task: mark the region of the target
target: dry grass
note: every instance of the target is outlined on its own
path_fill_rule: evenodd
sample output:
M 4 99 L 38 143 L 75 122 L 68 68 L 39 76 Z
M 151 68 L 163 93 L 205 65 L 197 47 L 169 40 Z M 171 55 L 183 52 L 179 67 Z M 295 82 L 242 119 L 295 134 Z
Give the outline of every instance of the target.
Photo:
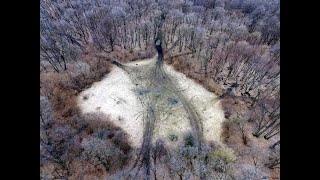
M 141 120 L 137 119 L 137 117 L 141 111 L 141 106 L 135 96 L 134 92 L 130 90 L 135 87 L 122 69 L 114 67 L 112 71 L 102 81 L 94 83 L 90 88 L 80 93 L 78 97 L 78 102 L 79 106 L 83 113 L 88 113 L 99 112 L 103 113 L 108 116 L 112 119 L 114 124 L 121 127 L 130 134 L 130 141 L 133 145 L 138 147 L 140 145 L 142 138 L 143 126 Z M 86 95 L 89 99 L 85 100 L 82 98 Z
M 122 155 L 113 157 L 115 161 L 110 168 L 110 172 L 123 167 L 130 159 L 132 150 L 131 145 L 128 140 L 128 135 L 119 127 L 111 123 L 110 118 L 99 114 L 82 115 L 76 103 L 77 94 L 89 86 L 94 82 L 98 81 L 110 71 L 110 62 L 94 57 L 90 57 L 90 53 L 80 61 L 68 64 L 68 70 L 60 73 L 52 72 L 41 72 L 40 77 L 40 94 L 47 97 L 52 105 L 54 116 L 54 124 L 49 131 L 54 131 L 56 127 L 68 126 L 76 130 L 72 140 L 72 146 L 65 147 L 69 151 L 66 153 L 73 153 L 66 156 L 68 163 L 70 163 L 67 169 L 71 173 L 69 177 L 71 179 L 78 179 L 78 177 L 86 177 L 89 179 L 99 179 L 105 176 L 107 172 L 104 168 L 96 167 L 80 158 L 82 150 L 80 147 L 81 142 L 85 137 L 96 136 L 99 131 L 103 131 L 109 134 L 106 140 L 113 146 L 119 149 Z M 62 168 L 53 162 L 49 162 L 41 167 L 43 174 L 54 174 L 53 168 Z M 87 64 L 89 68 L 89 71 L 84 71 L 78 68 L 78 64 L 82 63 Z M 69 157 L 77 156 L 79 158 L 69 159 Z
M 250 98 L 230 96 L 227 95 L 223 97 L 220 102 L 222 108 L 224 113 L 224 116 L 227 120 L 222 123 L 221 141 L 231 148 L 232 148 L 237 155 L 241 157 L 237 160 L 235 164 L 254 164 L 254 161 L 256 161 L 255 163 L 259 164 L 259 168 L 261 169 L 273 179 L 277 179 L 279 176 L 279 169 L 269 169 L 264 166 L 269 153 L 269 146 L 274 143 L 272 139 L 268 141 L 262 138 L 257 138 L 252 136 L 253 128 L 253 123 L 244 123 L 244 131 L 246 138 L 247 143 L 246 146 L 243 142 L 243 136 L 240 132 L 238 125 L 234 122 L 230 120 L 235 118 L 244 116 L 250 108 L 252 101 Z M 167 57 L 166 61 L 172 65 L 174 69 L 185 74 L 188 77 L 194 80 L 201 85 L 211 92 L 213 92 L 219 96 L 223 95 L 225 92 L 224 87 L 220 85 L 213 81 L 211 77 L 206 77 L 204 73 L 199 66 L 191 64 L 190 56 L 181 56 L 173 58 L 171 62 Z M 185 59 L 189 59 L 188 61 Z M 210 72 L 210 68 L 208 71 Z
M 69 64 L 69 72 L 57 73 L 49 72 L 40 74 L 41 83 L 40 94 L 48 97 L 53 106 L 55 118 L 58 123 L 62 123 L 69 124 L 76 129 L 84 128 L 81 131 L 81 137 L 85 137 L 93 135 L 99 128 L 110 130 L 111 133 L 109 139 L 113 144 L 121 149 L 127 156 L 125 162 L 129 159 L 129 155 L 132 149 L 130 144 L 132 135 L 140 136 L 142 132 L 141 123 L 129 124 L 125 125 L 136 129 L 131 133 L 123 127 L 124 122 L 129 122 L 128 119 L 133 120 L 140 112 L 138 107 L 131 116 L 131 118 L 124 118 L 122 113 L 132 110 L 132 107 L 137 107 L 136 105 L 128 105 L 127 111 L 120 107 L 118 117 L 109 117 L 96 115 L 87 115 L 83 116 L 77 106 L 77 98 L 81 91 L 90 87 L 93 83 L 101 80 L 107 74 L 111 71 L 111 66 L 107 58 L 94 58 L 89 53 L 83 58 L 83 62 L 87 63 L 90 67 L 90 71 L 80 74 L 70 72 L 77 70 L 73 64 Z M 237 155 L 242 157 L 235 163 L 253 163 L 253 156 L 259 157 L 255 160 L 262 165 L 267 153 L 265 151 L 271 142 L 267 142 L 263 138 L 257 139 L 251 136 L 252 125 L 248 124 L 245 126 L 248 138 L 248 145 L 243 145 L 237 125 L 229 121 L 222 122 L 224 118 L 233 118 L 246 111 L 248 103 L 240 98 L 229 97 L 225 98 L 218 102 L 214 99 L 223 94 L 223 89 L 211 79 L 206 77 L 202 74 L 197 73 L 199 67 L 192 66 L 188 61 L 184 61 L 182 57 L 173 58 L 172 65 L 174 69 L 187 75 L 185 75 L 171 70 L 175 77 L 180 76 L 178 82 L 183 82 L 193 84 L 192 87 L 199 87 L 193 90 L 194 94 L 190 90 L 186 90 L 186 94 L 189 94 L 190 99 L 195 96 L 199 96 L 190 101 L 194 104 L 205 119 L 205 128 L 207 139 L 216 141 L 221 135 L 222 141 L 234 150 Z M 168 139 L 171 134 L 177 135 L 179 140 L 182 139 L 183 134 L 178 134 L 182 129 L 189 130 L 188 123 L 181 123 L 181 120 L 176 121 L 172 120 L 165 124 L 160 128 L 165 130 L 158 133 L 158 138 Z M 121 62 L 128 62 L 132 65 L 144 63 L 144 62 L 135 61 L 141 57 L 149 57 L 151 53 L 136 52 L 132 53 L 129 52 L 123 53 L 116 51 L 111 54 L 109 59 L 115 59 Z M 86 177 L 92 179 L 107 176 L 106 172 L 94 168 L 84 162 L 74 162 L 75 173 L 79 172 L 77 169 L 81 167 Z M 113 81 L 113 85 L 111 84 L 101 89 L 101 93 L 108 91 L 118 92 L 121 89 L 121 92 L 126 91 L 125 88 L 116 88 L 113 90 L 107 87 L 111 87 L 118 82 Z M 89 112 L 101 112 L 105 111 L 104 106 L 95 104 Z M 271 170 L 263 169 L 278 178 L 278 169 Z M 201 92 L 205 94 L 211 94 L 208 92 L 213 92 L 218 96 L 203 96 L 196 93 Z M 87 93 L 85 101 L 90 102 L 95 100 Z M 249 149 L 253 149 L 265 155 L 260 157 L 255 154 Z M 120 102 L 125 105 L 122 100 L 128 98 L 126 94 L 124 97 L 118 99 L 115 103 Z M 107 109 L 116 109 L 115 106 L 111 105 Z M 76 179 L 80 176 L 75 174 L 72 176 Z M 180 84 L 180 87 L 186 87 L 185 84 Z M 216 117 L 209 117 L 214 113 Z M 215 118 L 221 119 L 216 122 Z M 94 98 L 101 98 L 101 95 Z M 188 77 L 194 80 L 186 79 Z M 134 99 L 128 102 L 134 102 Z M 101 102 L 103 105 L 103 98 Z
M 250 165 L 257 168 L 262 172 L 270 176 L 271 179 L 278 179 L 279 175 L 279 169 L 270 169 L 265 166 L 266 162 L 268 162 L 268 158 L 270 151 L 269 146 L 275 143 L 275 139 L 267 140 L 263 138 L 257 138 L 252 135 L 254 126 L 252 122 L 247 122 L 243 124 L 244 131 L 244 135 L 246 138 L 246 145 L 243 139 L 243 135 L 240 130 L 239 124 L 233 120 L 237 117 L 241 117 L 241 114 L 243 114 L 249 109 L 243 108 L 246 107 L 241 101 L 234 105 L 235 100 L 227 99 L 222 103 L 226 103 L 225 107 L 230 111 L 225 112 L 230 115 L 227 120 L 223 124 L 222 129 L 222 138 L 224 143 L 229 147 L 233 149 L 237 156 L 242 158 L 238 158 L 234 165 L 236 167 L 243 165 Z M 235 168 L 234 171 L 239 171 L 240 169 Z M 236 174 L 241 172 L 235 172 Z
M 207 90 L 199 84 L 195 82 L 191 79 L 187 78 L 187 76 L 174 70 L 171 66 L 165 66 L 168 74 L 173 77 L 178 88 L 178 89 L 183 90 L 182 92 L 186 98 L 193 106 L 200 115 L 203 121 L 203 131 L 205 140 L 210 141 L 220 142 L 221 128 L 221 124 L 224 120 L 224 115 L 219 101 L 218 96 Z

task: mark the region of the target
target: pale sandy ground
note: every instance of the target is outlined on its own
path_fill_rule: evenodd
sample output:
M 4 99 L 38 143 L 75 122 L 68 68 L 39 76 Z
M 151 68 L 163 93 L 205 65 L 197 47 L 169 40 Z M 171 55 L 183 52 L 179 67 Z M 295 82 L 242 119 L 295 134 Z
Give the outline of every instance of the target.
M 191 102 L 198 112 L 203 120 L 203 128 L 204 136 L 205 140 L 209 141 L 213 141 L 220 142 L 221 126 L 224 119 L 224 113 L 220 103 L 217 96 L 211 92 L 210 92 L 200 85 L 182 73 L 175 71 L 172 66 L 165 65 L 165 69 L 168 74 L 175 79 L 177 85 L 189 102 Z
M 90 88 L 84 91 L 79 95 L 78 100 L 78 104 L 83 113 L 89 113 L 100 112 L 104 113 L 110 117 L 114 124 L 120 127 L 130 135 L 129 139 L 135 146 L 142 140 L 143 130 L 143 125 L 141 119 L 137 118 L 141 112 L 142 108 L 140 103 L 133 92 L 131 90 L 134 86 L 125 72 L 121 69 L 115 66 L 114 66 L 112 70 L 104 79 L 99 82 L 94 83 Z M 82 98 L 87 95 L 88 99 L 86 101 Z
M 134 89 L 134 85 L 130 80 L 128 75 L 121 69 L 114 66 L 111 72 L 102 80 L 93 84 L 93 86 L 81 93 L 78 98 L 78 103 L 83 113 L 88 113 L 101 112 L 110 116 L 113 123 L 120 127 L 130 135 L 129 140 L 135 147 L 139 147 L 141 145 L 143 133 L 143 122 L 141 114 L 144 110 L 142 106 L 132 90 Z M 185 75 L 174 70 L 171 66 L 165 65 L 165 70 L 172 78 L 185 96 L 194 106 L 203 119 L 204 137 L 206 140 L 220 142 L 221 124 L 224 120 L 224 114 L 216 95 L 208 91 L 200 85 L 185 76 Z M 182 106 L 177 106 L 172 108 L 168 108 L 172 113 L 169 117 L 167 113 L 160 117 L 161 120 L 156 123 L 155 130 L 155 138 L 167 139 L 170 134 L 178 135 L 178 143 L 182 140 L 181 136 L 191 130 L 191 127 Z M 131 62 L 126 65 L 132 66 L 143 66 L 155 62 L 155 58 L 139 61 Z M 88 99 L 84 100 L 83 96 L 88 96 Z

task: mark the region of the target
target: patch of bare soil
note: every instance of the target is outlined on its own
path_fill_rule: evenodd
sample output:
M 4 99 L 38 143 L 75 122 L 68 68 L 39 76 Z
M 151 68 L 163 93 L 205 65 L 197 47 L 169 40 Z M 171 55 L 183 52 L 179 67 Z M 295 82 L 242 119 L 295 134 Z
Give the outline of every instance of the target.
M 96 83 L 90 88 L 82 92 L 79 96 L 78 103 L 83 113 L 102 112 L 111 117 L 116 125 L 124 129 L 130 136 L 130 141 L 137 149 L 137 156 L 136 160 L 129 171 L 129 177 L 134 178 L 138 176 L 145 176 L 150 177 L 151 171 L 157 165 L 151 162 L 151 158 L 153 151 L 153 146 L 160 141 L 170 149 L 177 149 L 187 140 L 184 138 L 190 134 L 196 139 L 192 142 L 200 155 L 207 142 L 214 142 L 224 146 L 220 141 L 221 125 L 224 120 L 224 114 L 217 96 L 204 88 L 192 80 L 187 78 L 184 74 L 177 72 L 171 67 L 156 60 L 157 56 L 153 58 L 141 61 L 136 61 L 125 64 L 118 64 L 104 80 Z M 199 177 L 203 176 L 201 171 Z
M 143 133 L 143 111 L 143 103 L 149 103 L 144 101 L 148 101 L 149 96 L 156 96 L 156 103 L 159 110 L 160 119 L 156 126 L 154 137 L 154 141 L 159 138 L 164 140 L 173 144 L 177 144 L 181 142 L 183 135 L 192 130 L 185 110 L 182 103 L 174 92 L 170 89 L 156 89 L 156 86 L 151 83 L 148 74 L 155 63 L 155 58 L 131 62 L 126 64 L 131 72 L 130 75 L 124 70 L 118 67 L 114 66 L 111 71 L 102 81 L 94 83 L 91 87 L 80 94 L 78 99 L 78 103 L 83 113 L 87 113 L 98 112 L 103 113 L 111 117 L 116 125 L 122 127 L 130 136 L 130 140 L 136 148 L 141 145 Z M 220 142 L 221 124 L 224 120 L 224 114 L 217 96 L 204 88 L 192 80 L 188 78 L 183 74 L 176 71 L 169 65 L 164 65 L 164 70 L 173 81 L 176 86 L 176 90 L 185 96 L 186 100 L 191 103 L 203 121 L 203 136 L 206 141 L 211 141 Z

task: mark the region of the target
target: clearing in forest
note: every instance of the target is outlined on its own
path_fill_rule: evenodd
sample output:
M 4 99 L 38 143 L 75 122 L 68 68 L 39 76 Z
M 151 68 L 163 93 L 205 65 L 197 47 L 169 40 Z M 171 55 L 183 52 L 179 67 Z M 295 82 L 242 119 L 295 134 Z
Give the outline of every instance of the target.
M 127 63 L 125 70 L 114 65 L 112 70 L 102 81 L 94 83 L 92 87 L 82 92 L 79 96 L 78 103 L 83 113 L 102 113 L 110 117 L 114 124 L 120 127 L 130 135 L 129 139 L 134 147 L 140 147 L 142 142 L 145 123 L 146 111 L 147 113 L 146 104 L 153 105 L 155 112 L 159 118 L 155 123 L 153 131 L 153 142 L 160 138 L 166 142 L 166 144 L 174 146 L 182 141 L 184 135 L 192 130 L 192 125 L 189 120 L 187 111 L 184 107 L 183 103 L 189 102 L 194 113 L 197 113 L 202 120 L 203 136 L 204 140 L 211 141 L 220 142 L 221 124 L 224 120 L 224 114 L 217 96 L 201 86 L 181 73 L 176 71 L 170 65 L 164 65 L 162 71 L 167 74 L 170 79 L 170 83 L 166 83 L 166 86 L 160 85 L 153 75 L 156 65 L 156 56 L 155 58 Z
M 113 61 L 116 66 L 106 78 L 100 82 L 96 83 L 90 88 L 81 93 L 79 100 L 80 107 L 84 113 L 88 113 L 101 112 L 111 117 L 112 121 L 117 125 L 124 129 L 129 135 L 129 139 L 138 151 L 135 160 L 129 169 L 124 171 L 122 175 L 130 179 L 135 179 L 138 177 L 144 177 L 151 180 L 151 172 L 154 172 L 152 176 L 157 177 L 156 169 L 160 170 L 161 163 L 156 163 L 156 159 L 151 160 L 155 152 L 154 146 L 159 140 L 164 143 L 166 147 L 173 150 L 179 149 L 179 145 L 187 143 L 196 148 L 197 153 L 200 157 L 208 142 L 213 141 L 220 144 L 221 123 L 224 121 L 224 114 L 219 102 L 218 97 L 208 91 L 182 74 L 173 70 L 173 68 L 163 63 L 163 56 L 158 56 L 162 53 L 160 49 L 157 56 L 150 59 L 123 64 Z M 200 179 L 206 179 L 206 173 L 203 169 L 206 165 L 205 156 L 197 164 L 195 169 L 200 169 L 196 176 L 200 177 Z

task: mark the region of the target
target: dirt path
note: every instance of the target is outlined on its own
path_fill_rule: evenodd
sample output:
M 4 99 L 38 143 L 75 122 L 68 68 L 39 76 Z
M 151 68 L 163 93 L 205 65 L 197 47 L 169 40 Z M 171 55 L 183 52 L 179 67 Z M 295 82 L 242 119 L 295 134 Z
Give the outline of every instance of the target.
M 144 127 L 143 140 L 138 157 L 131 170 L 134 178 L 139 174 L 145 174 L 146 179 L 150 179 L 151 157 L 152 143 L 155 125 L 162 122 L 157 122 L 164 116 L 169 116 L 170 107 L 167 100 L 172 98 L 174 102 L 180 102 L 182 105 L 186 113 L 193 131 L 193 134 L 196 140 L 195 145 L 198 149 L 199 152 L 201 152 L 203 141 L 202 119 L 196 110 L 183 94 L 177 86 L 177 81 L 168 75 L 164 68 L 162 50 L 158 47 L 158 54 L 157 61 L 154 61 L 142 66 L 128 65 L 123 65 L 117 62 L 113 63 L 127 72 L 131 80 L 136 86 L 134 89 L 135 93 L 139 100 L 144 110 L 143 115 Z M 140 171 L 141 169 L 145 172 L 144 173 Z M 201 179 L 205 179 L 203 176 Z
M 170 179 L 173 170 L 170 164 L 174 158 L 183 159 L 179 154 L 184 152 L 181 148 L 190 148 L 196 153 L 197 159 L 190 166 L 187 162 L 188 173 L 192 173 L 199 180 L 202 174 L 199 172 L 200 164 L 207 149 L 209 142 L 220 143 L 221 125 L 224 119 L 224 114 L 217 96 L 207 90 L 181 73 L 175 71 L 172 67 L 165 64 L 155 56 L 154 58 L 122 64 L 114 62 L 115 65 L 110 73 L 101 81 L 95 83 L 88 89 L 82 92 L 79 96 L 78 103 L 83 113 L 102 113 L 109 117 L 111 121 L 128 133 L 128 138 L 135 150 L 133 161 L 126 167 L 120 171 L 121 177 L 119 178 L 117 173 L 113 174 L 109 179 L 152 179 L 156 176 Z M 160 156 L 156 155 L 158 143 L 162 144 L 167 153 L 161 161 Z M 191 146 L 186 143 L 191 134 L 192 142 Z M 187 158 L 181 161 L 189 161 Z
M 161 41 L 155 41 L 155 47 L 158 52 L 157 56 L 150 59 L 123 64 L 113 61 L 115 66 L 103 81 L 95 83 L 92 87 L 80 94 L 78 101 L 83 113 L 102 113 L 110 117 L 111 121 L 128 133 L 130 142 L 137 151 L 133 162 L 120 172 L 114 174 L 112 179 L 148 179 L 165 174 L 163 177 L 171 177 L 172 166 L 170 168 L 168 159 L 177 154 L 181 147 L 185 147 L 185 138 L 191 134 L 193 143 L 192 147 L 197 153 L 198 158 L 194 168 L 191 161 L 186 167 L 190 169 L 189 173 L 194 172 L 194 177 L 202 179 L 206 179 L 201 170 L 205 165 L 201 159 L 203 158 L 201 153 L 205 151 L 208 142 L 220 142 L 221 124 L 224 119 L 224 114 L 219 102 L 217 96 L 210 92 L 181 73 L 177 72 L 171 67 L 163 63 L 163 53 L 161 45 Z M 166 161 L 158 161 L 155 148 L 160 140 L 169 155 Z M 183 177 L 183 173 L 178 176 Z M 194 169 L 198 169 L 196 173 Z

